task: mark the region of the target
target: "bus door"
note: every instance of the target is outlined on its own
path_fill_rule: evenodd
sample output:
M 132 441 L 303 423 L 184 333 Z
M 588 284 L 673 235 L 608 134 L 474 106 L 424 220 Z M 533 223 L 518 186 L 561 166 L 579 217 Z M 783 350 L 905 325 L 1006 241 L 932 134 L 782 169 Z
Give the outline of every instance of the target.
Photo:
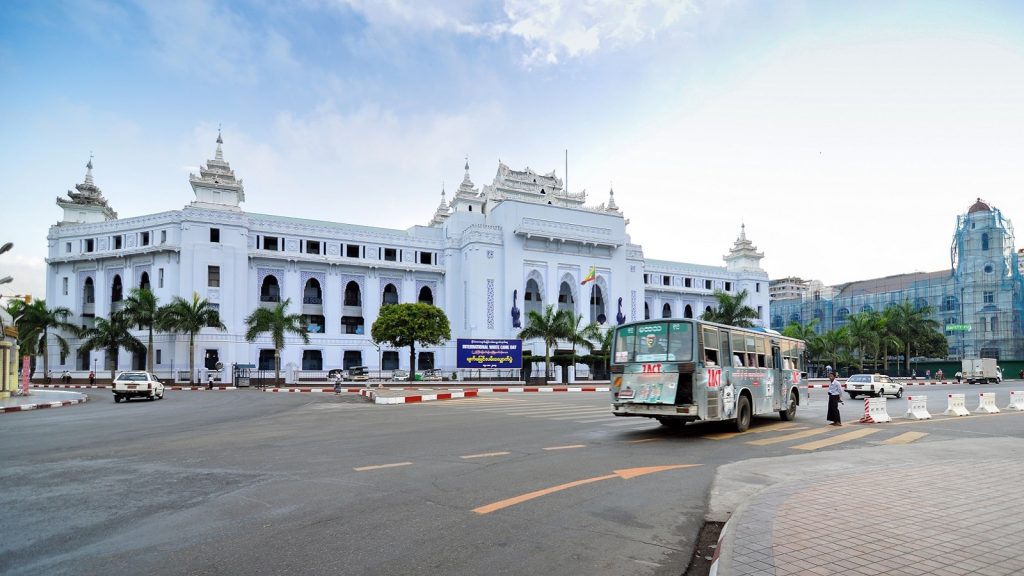
M 786 390 L 785 382 L 787 374 L 783 372 L 782 356 L 780 347 L 777 341 L 771 342 L 772 366 L 772 372 L 770 378 L 776 382 L 774 394 L 771 403 L 774 410 L 781 409 Z

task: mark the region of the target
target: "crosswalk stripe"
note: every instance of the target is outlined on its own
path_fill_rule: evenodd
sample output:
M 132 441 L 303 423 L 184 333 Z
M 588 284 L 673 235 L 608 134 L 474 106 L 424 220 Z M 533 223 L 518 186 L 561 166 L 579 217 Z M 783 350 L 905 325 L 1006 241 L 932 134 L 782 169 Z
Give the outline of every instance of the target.
M 617 418 L 612 415 L 609 410 L 607 417 L 589 419 L 579 420 L 573 420 L 577 423 L 581 423 L 586 424 L 600 422 L 608 420 L 610 418 Z
M 901 434 L 882 442 L 884 444 L 905 444 L 913 442 L 923 437 L 928 435 L 928 433 L 920 432 L 908 432 Z
M 791 448 L 810 451 L 858 439 L 880 431 L 878 429 L 868 428 L 862 428 L 862 429 L 836 435 L 828 438 L 795 446 Z
M 798 424 L 790 422 L 785 422 L 768 425 L 753 427 L 744 432 L 726 432 L 710 434 L 701 437 L 705 439 L 716 440 L 728 439 L 740 435 L 759 433 L 781 430 L 788 430 L 803 429 Z
M 606 417 L 613 417 L 608 409 L 602 409 L 600 410 L 592 410 L 584 412 L 577 413 L 573 415 L 552 418 L 550 419 L 558 421 L 565 420 L 574 420 L 581 417 L 587 417 L 601 414 L 605 414 Z
M 626 419 L 625 421 L 619 422 L 613 422 L 605 424 L 603 426 L 611 427 L 634 426 L 641 424 L 646 426 L 644 427 L 650 427 L 651 422 L 639 422 L 632 419 Z M 660 423 L 656 423 L 654 424 L 660 425 Z
M 775 444 L 792 440 L 797 440 L 829 432 L 830 430 L 826 428 L 815 428 L 811 429 L 775 437 L 751 441 L 747 442 L 747 444 L 761 446 Z
M 537 409 L 528 409 L 519 407 L 506 410 L 501 412 L 509 415 L 520 416 L 549 414 L 553 415 L 578 410 L 594 410 L 594 407 L 578 406 L 571 406 L 563 405 L 563 406 L 539 408 Z

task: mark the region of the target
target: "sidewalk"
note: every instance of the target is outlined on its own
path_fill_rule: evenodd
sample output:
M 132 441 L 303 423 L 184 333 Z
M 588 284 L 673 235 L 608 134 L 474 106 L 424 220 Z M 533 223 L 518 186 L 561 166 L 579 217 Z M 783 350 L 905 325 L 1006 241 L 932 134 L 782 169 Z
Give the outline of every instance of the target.
M 1024 440 L 1015 438 L 985 438 L 873 447 L 743 461 L 720 467 L 712 487 L 707 521 L 727 522 L 720 538 L 718 559 L 711 572 L 719 576 L 776 575 L 825 575 L 864 576 L 874 574 L 901 575 L 1004 575 L 1024 573 L 1024 555 L 1020 552 L 1024 539 L 1024 505 L 1017 484 L 1024 473 Z
M 89 397 L 84 393 L 47 390 L 39 390 L 33 389 L 28 396 L 13 396 L 9 398 L 0 400 L 0 413 L 13 412 L 68 406 L 88 401 Z

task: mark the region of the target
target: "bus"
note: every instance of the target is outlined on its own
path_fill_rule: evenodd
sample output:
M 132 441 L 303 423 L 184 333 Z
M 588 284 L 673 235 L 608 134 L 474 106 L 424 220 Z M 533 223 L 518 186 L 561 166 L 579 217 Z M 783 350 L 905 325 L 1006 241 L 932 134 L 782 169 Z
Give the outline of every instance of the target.
M 627 323 L 616 327 L 613 341 L 611 375 L 612 408 L 615 416 L 653 418 L 670 427 L 697 421 L 734 420 L 736 431 L 747 431 L 753 416 L 777 412 L 783 421 L 793 420 L 800 400 L 799 387 L 805 385 L 804 358 L 805 342 L 786 337 L 776 332 L 734 327 L 693 319 L 665 319 Z

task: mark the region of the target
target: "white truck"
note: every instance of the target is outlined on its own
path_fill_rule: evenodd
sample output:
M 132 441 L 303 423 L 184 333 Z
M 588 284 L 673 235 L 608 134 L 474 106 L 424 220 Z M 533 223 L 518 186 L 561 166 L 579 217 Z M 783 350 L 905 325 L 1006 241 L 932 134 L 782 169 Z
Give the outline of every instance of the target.
M 962 359 L 962 374 L 963 380 L 969 384 L 982 383 L 998 383 L 1002 381 L 1002 374 L 1001 369 L 997 364 L 997 360 L 992 358 L 980 358 L 976 359 Z

